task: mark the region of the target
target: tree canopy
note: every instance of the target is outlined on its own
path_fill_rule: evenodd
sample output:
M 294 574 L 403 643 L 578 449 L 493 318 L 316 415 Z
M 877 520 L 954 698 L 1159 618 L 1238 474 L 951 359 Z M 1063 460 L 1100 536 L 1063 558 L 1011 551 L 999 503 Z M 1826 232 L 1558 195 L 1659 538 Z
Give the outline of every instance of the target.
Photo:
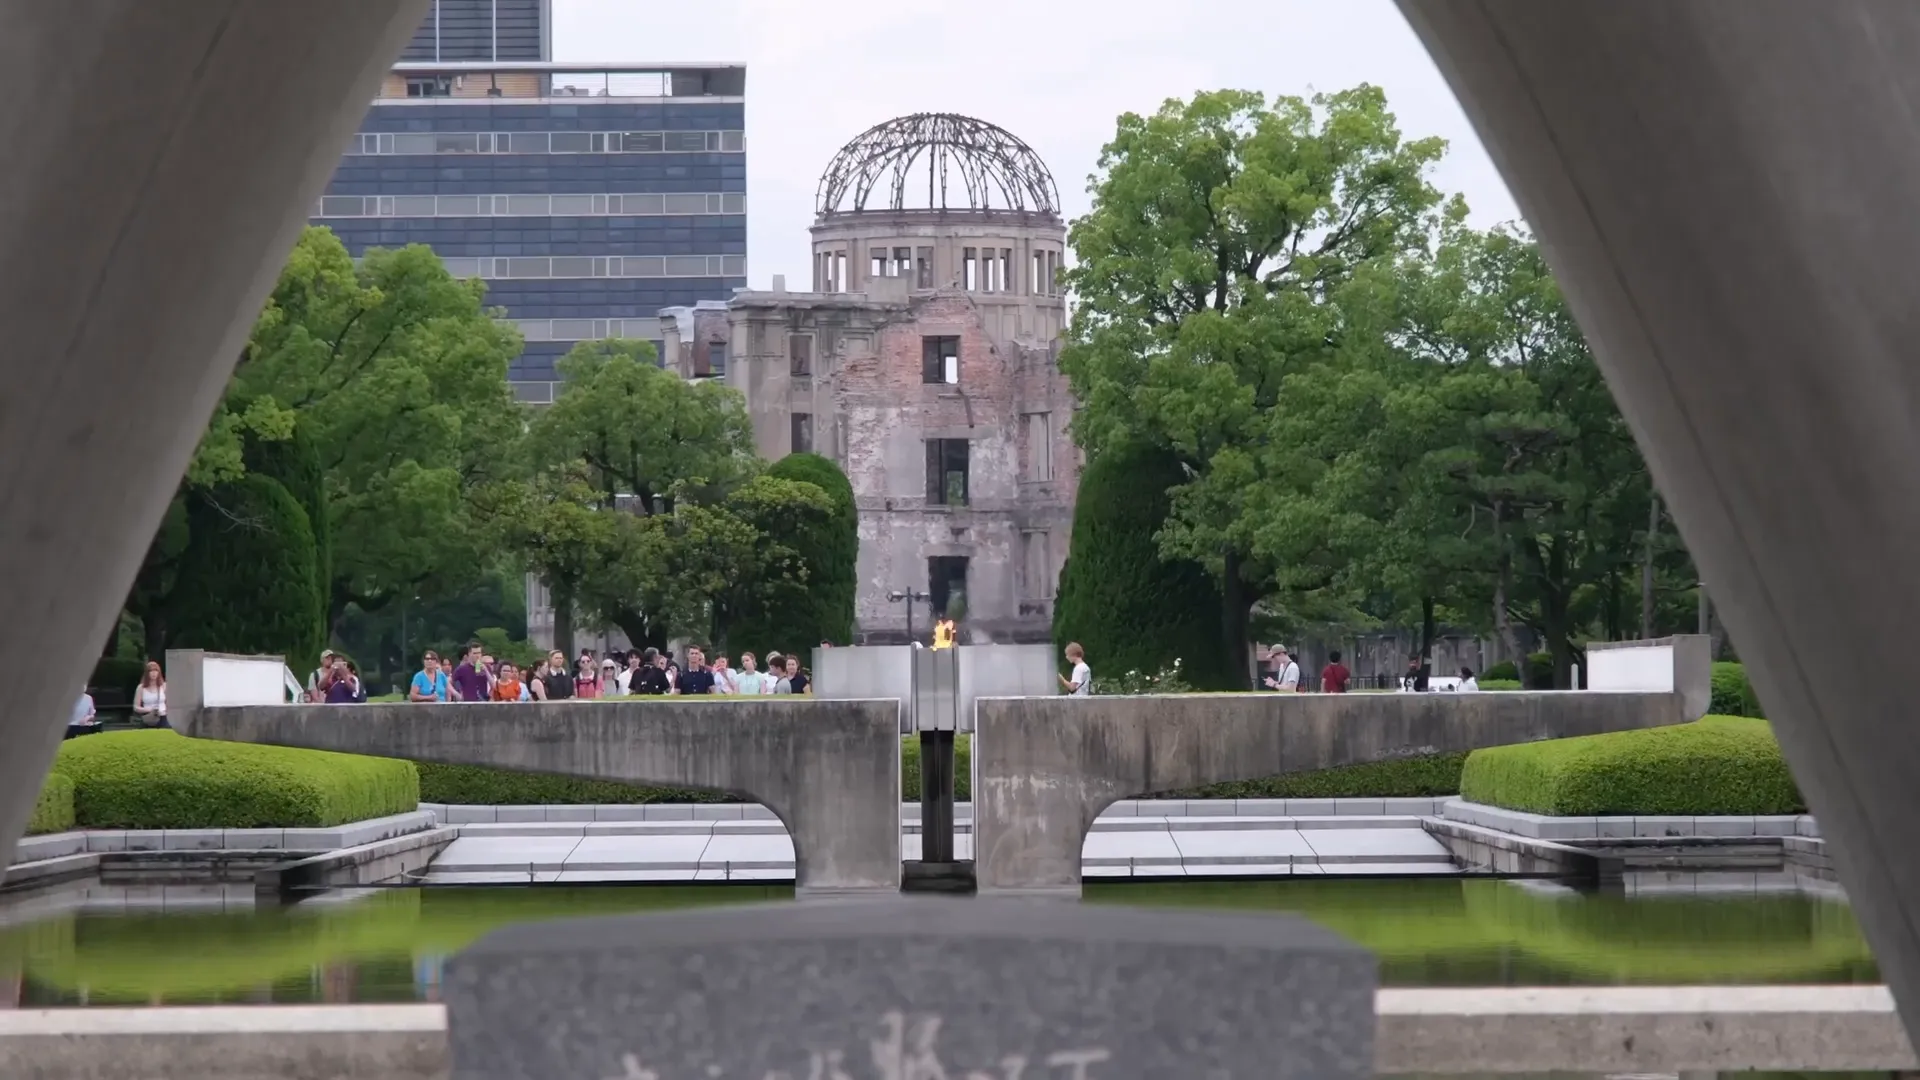
M 1533 239 L 1515 228 L 1468 229 L 1461 200 L 1443 197 L 1427 179 L 1445 149 L 1437 139 L 1403 140 L 1379 90 L 1365 86 L 1307 101 L 1237 92 L 1204 93 L 1148 116 L 1124 115 L 1093 179 L 1094 207 L 1071 227 L 1078 265 L 1067 274 L 1078 298 L 1061 364 L 1083 405 L 1072 431 L 1096 462 L 1107 447 L 1136 444 L 1170 453 L 1182 469 L 1157 543 L 1163 559 L 1194 559 L 1211 572 L 1224 600 L 1224 640 L 1243 645 L 1255 609 L 1288 632 L 1327 633 L 1417 624 L 1430 642 L 1440 624 L 1490 633 L 1518 656 L 1517 628 L 1527 628 L 1552 653 L 1561 685 L 1583 640 L 1674 625 L 1693 585 L 1690 563 L 1660 511 L 1644 464 Z

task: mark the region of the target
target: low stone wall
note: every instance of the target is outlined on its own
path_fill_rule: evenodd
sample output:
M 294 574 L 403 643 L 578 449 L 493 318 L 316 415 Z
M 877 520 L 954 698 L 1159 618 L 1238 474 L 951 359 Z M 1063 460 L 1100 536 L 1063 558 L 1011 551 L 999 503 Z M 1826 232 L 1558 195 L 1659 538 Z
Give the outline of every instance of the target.
M 1383 990 L 1376 993 L 1375 1069 L 1381 1074 L 1670 1074 L 1689 1071 L 1882 1072 L 1920 1068 L 1885 987 L 1560 988 Z M 347 1076 L 384 1080 L 445 1080 L 449 1073 L 445 1010 L 437 1004 L 358 1006 L 258 1006 L 0 1011 L 0 1076 L 66 1080 L 331 1080 Z

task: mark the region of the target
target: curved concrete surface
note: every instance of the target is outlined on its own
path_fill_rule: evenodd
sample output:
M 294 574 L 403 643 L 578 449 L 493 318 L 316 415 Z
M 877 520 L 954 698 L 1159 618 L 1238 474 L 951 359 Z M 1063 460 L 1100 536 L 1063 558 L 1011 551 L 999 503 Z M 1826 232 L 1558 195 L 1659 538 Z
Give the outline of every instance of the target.
M 425 15 L 428 0 L 359 0 L 351 4 L 208 2 L 165 4 L 120 0 L 62 3 L 0 2 L 0 134 L 10 165 L 0 172 L 0 322 L 9 336 L 0 363 L 0 587 L 8 611 L 0 623 L 0 668 L 40 673 L 18 682 L 0 726 L 0 863 L 9 860 L 73 707 L 264 298 L 387 66 Z
M 1686 1071 L 1893 1071 L 1920 1068 L 1883 987 L 1601 988 L 1381 990 L 1376 993 L 1375 1069 L 1382 1075 L 1596 1074 L 1659 1074 Z M 0 1011 L 0 1075 L 95 1080 L 145 1080 L 159 1073 L 215 1080 L 334 1080 L 346 1076 L 401 1080 L 443 1080 L 450 1075 L 445 1009 L 437 1003 L 345 1006 L 234 1006 Z
M 201 654 L 192 650 L 168 651 L 170 719 L 186 736 L 296 747 L 450 764 L 482 766 L 607 781 L 741 793 L 771 809 L 793 838 L 795 887 L 804 892 L 898 890 L 901 877 L 901 764 L 897 701 L 823 701 L 804 696 L 708 700 L 686 697 L 523 703 L 201 706 Z
M 1450 694 L 1265 694 L 981 699 L 977 708 L 974 766 L 974 858 L 979 891 L 1078 894 L 1086 834 L 1103 809 L 1127 797 L 1410 756 L 1680 723 L 1698 718 L 1706 710 L 1706 666 L 1700 663 L 1678 693 L 1578 692 Z
M 1722 611 L 1911 1030 L 1920 1018 L 1920 863 L 1912 843 L 1920 818 L 1920 737 L 1912 696 L 1913 612 L 1920 603 L 1920 411 L 1914 263 L 1920 248 L 1920 7 L 1909 0 L 1559 0 L 1398 0 L 1453 86 L 1534 229 Z

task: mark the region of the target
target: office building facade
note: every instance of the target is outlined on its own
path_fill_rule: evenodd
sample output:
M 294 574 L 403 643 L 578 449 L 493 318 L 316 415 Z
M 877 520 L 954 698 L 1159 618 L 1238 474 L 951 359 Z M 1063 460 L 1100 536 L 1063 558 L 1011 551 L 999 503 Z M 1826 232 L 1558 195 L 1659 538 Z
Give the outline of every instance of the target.
M 480 277 L 488 284 L 488 301 L 519 325 L 527 344 L 508 376 L 522 401 L 550 403 L 556 390 L 555 362 L 579 341 L 613 336 L 661 342 L 660 309 L 726 299 L 746 284 L 744 66 L 563 64 L 552 62 L 550 0 L 437 0 L 420 30 L 388 76 L 315 211 L 314 222 L 332 228 L 352 254 L 416 243 L 432 246 L 455 275 Z

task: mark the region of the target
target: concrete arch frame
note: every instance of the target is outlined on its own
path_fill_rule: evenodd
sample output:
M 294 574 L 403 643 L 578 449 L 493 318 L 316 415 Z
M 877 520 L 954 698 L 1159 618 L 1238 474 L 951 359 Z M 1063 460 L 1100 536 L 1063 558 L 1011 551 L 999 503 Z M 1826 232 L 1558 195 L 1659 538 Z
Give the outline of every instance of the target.
M 794 844 L 796 890 L 802 895 L 898 891 L 901 877 L 899 702 L 893 701 L 825 701 L 804 697 L 728 700 L 644 697 L 588 702 L 314 705 L 203 705 L 200 650 L 168 651 L 170 720 L 182 733 L 194 737 L 512 770 L 671 788 L 691 788 L 743 795 L 767 807 L 783 823 Z
M 1746 659 L 1911 1030 L 1920 1018 L 1920 864 L 1908 843 L 1920 821 L 1920 741 L 1906 684 L 1910 611 L 1920 596 L 1920 369 L 1912 361 L 1912 258 L 1920 248 L 1920 141 L 1912 137 L 1920 84 L 1920 7 L 1905 0 L 1398 0 L 1456 90 L 1535 230 Z M 11 608 L 0 628 L 0 664 L 35 671 L 0 721 L 0 855 L 11 856 L 70 708 L 277 269 L 385 67 L 423 17 L 427 0 L 368 0 L 353 4 L 0 3 L 0 124 L 16 166 L 0 175 L 0 315 L 11 336 L 0 374 L 0 592 Z

